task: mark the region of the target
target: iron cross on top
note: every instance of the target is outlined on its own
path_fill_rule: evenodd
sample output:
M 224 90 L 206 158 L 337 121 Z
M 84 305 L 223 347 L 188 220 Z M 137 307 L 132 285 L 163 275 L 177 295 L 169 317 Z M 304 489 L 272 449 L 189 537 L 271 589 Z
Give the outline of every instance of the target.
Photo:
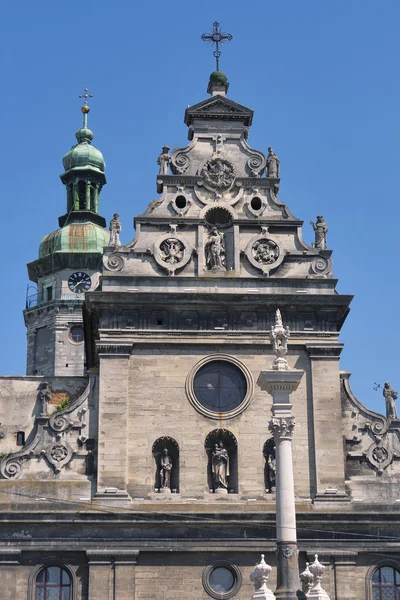
M 213 23 L 213 28 L 209 34 L 202 34 L 201 38 L 202 40 L 213 44 L 216 48 L 213 53 L 213 54 L 216 59 L 216 70 L 219 71 L 219 59 L 221 52 L 219 48 L 219 45 L 227 41 L 231 41 L 233 36 L 229 34 L 222 32 L 220 25 L 217 21 Z

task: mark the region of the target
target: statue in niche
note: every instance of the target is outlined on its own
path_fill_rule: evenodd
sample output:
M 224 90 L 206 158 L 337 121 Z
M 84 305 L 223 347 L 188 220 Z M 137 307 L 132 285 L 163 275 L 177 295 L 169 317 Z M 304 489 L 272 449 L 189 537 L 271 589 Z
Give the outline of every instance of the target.
M 254 259 L 261 264 L 270 264 L 276 261 L 279 255 L 279 250 L 276 244 L 270 240 L 266 239 L 262 239 L 255 242 L 252 249 Z
M 160 460 L 160 484 L 161 490 L 171 490 L 171 479 L 172 465 L 172 461 L 167 449 L 165 448 L 162 453 Z
M 121 223 L 119 219 L 119 215 L 118 213 L 114 213 L 113 217 L 110 222 L 109 229 L 110 233 L 109 246 L 119 246 L 121 245 L 120 240 L 120 233 L 122 229 Z
M 279 178 L 280 163 L 279 159 L 274 152 L 272 147 L 268 147 L 268 155 L 266 161 L 266 165 L 267 177 L 275 178 Z
M 184 246 L 180 240 L 173 238 L 169 238 L 161 243 L 160 248 L 162 260 L 167 263 L 171 264 L 175 264 L 181 262 L 183 258 L 184 252 Z
M 315 241 L 313 245 L 315 249 L 325 250 L 327 246 L 326 245 L 326 237 L 328 230 L 327 225 L 322 215 L 317 215 L 317 222 L 310 221 L 310 223 L 313 227 L 315 234 Z
M 211 456 L 211 464 L 213 480 L 214 490 L 223 489 L 227 490 L 228 486 L 229 470 L 229 457 L 228 453 L 223 444 L 221 440 L 215 444 L 214 449 Z
M 225 250 L 223 236 L 215 226 L 211 230 L 208 236 L 208 239 L 205 245 L 206 264 L 207 270 L 217 270 L 226 269 L 225 260 Z
M 386 414 L 387 418 L 393 419 L 397 419 L 397 411 L 395 401 L 397 400 L 398 394 L 392 388 L 389 383 L 386 382 L 384 385 L 383 394 L 386 404 Z
M 164 146 L 163 148 L 162 146 L 162 152 L 159 156 L 157 160 L 157 163 L 160 167 L 159 171 L 159 175 L 168 175 L 169 171 L 169 166 L 171 162 L 172 159 L 169 153 L 169 148 L 168 146 Z
M 275 448 L 271 448 L 266 456 L 265 467 L 265 480 L 266 492 L 271 493 L 275 490 L 276 484 L 276 467 Z
M 48 382 L 43 382 L 39 384 L 38 393 L 37 397 L 40 405 L 40 414 L 47 417 L 48 409 L 48 404 L 51 399 L 51 390 Z

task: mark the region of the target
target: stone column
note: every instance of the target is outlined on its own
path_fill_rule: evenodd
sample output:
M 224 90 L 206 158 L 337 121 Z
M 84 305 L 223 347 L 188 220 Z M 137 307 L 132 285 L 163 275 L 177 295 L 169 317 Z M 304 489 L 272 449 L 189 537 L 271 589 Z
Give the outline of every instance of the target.
M 88 179 L 86 182 L 86 188 L 85 193 L 86 191 L 85 198 L 85 204 L 86 210 L 90 210 L 90 199 L 91 183 Z
M 272 371 L 261 371 L 258 381 L 258 385 L 273 397 L 272 418 L 269 425 L 269 429 L 273 435 L 276 448 L 276 521 L 277 543 L 277 587 L 275 594 L 277 600 L 297 600 L 296 592 L 300 587 L 298 564 L 293 466 L 292 459 L 292 440 L 295 422 L 291 412 L 290 393 L 297 389 L 304 372 L 300 370 Z
M 272 416 L 269 425 L 269 429 L 273 435 L 276 448 L 276 521 L 277 543 L 277 587 L 275 594 L 277 600 L 297 600 L 297 592 L 300 588 L 297 545 L 295 504 L 292 451 L 292 439 L 295 423 L 292 414 L 292 405 L 290 401 L 290 394 L 296 390 L 304 374 L 302 370 L 290 370 L 285 356 L 287 352 L 287 341 L 290 335 L 289 329 L 283 327 L 280 311 L 277 309 L 275 325 L 271 330 L 270 338 L 276 357 L 270 370 L 261 372 L 257 382 L 261 389 L 268 392 L 273 397 L 273 403 L 271 408 Z

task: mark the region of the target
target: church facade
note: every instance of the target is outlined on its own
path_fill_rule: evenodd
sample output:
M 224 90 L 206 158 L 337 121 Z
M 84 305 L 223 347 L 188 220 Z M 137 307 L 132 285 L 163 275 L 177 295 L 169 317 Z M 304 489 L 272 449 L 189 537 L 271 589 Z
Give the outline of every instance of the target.
M 47 600 L 250 599 L 255 591 L 249 577 L 262 552 L 272 568 L 268 586 L 275 587 L 275 446 L 268 425 L 272 400 L 257 384 L 260 373 L 271 366 L 275 357 L 269 337 L 278 309 L 290 334 L 286 358 L 290 367 L 305 373 L 291 398 L 296 424 L 292 442 L 300 572 L 317 552 L 325 571 L 322 584 L 332 600 L 397 599 L 400 593 L 399 497 L 400 471 L 400 422 L 396 412 L 394 391 L 386 385 L 387 416 L 369 411 L 353 396 L 348 373 L 340 370 L 340 330 L 348 314 L 352 296 L 337 293 L 325 223 L 321 215 L 313 224 L 316 239 L 310 246 L 302 237 L 302 223 L 279 198 L 280 164 L 272 146 L 264 153 L 248 144 L 253 111 L 227 97 L 228 82 L 224 72 L 211 73 L 207 99 L 185 110 L 189 144 L 170 153 L 165 145 L 158 159 L 157 198 L 135 220 L 135 239 L 121 246 L 119 216 L 115 213 L 108 230 L 99 210 L 100 191 L 106 182 L 104 156 L 93 146 L 86 100 L 76 144 L 63 159 L 67 209 L 56 230 L 42 239 L 38 258 L 27 265 L 30 279 L 38 285 L 24 312 L 28 343 L 26 376 L 0 378 L 2 421 L 0 427 L 0 564 L 3 576 L 1 599 Z

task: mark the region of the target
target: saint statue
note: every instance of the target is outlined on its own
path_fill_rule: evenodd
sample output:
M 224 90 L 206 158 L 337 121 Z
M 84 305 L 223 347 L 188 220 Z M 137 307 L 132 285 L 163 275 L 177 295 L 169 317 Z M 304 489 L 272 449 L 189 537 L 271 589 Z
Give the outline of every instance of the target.
M 172 160 L 170 155 L 169 154 L 169 147 L 165 145 L 162 149 L 162 153 L 158 156 L 157 163 L 160 167 L 159 171 L 159 175 L 168 175 L 169 170 L 169 166 Z
M 162 453 L 160 460 L 160 482 L 161 490 L 171 490 L 171 479 L 172 465 L 172 461 L 167 449 L 165 448 Z
M 227 490 L 228 486 L 229 470 L 229 457 L 228 453 L 223 444 L 221 440 L 215 444 L 214 449 L 211 456 L 212 462 L 211 466 L 213 479 L 214 491 L 218 489 L 223 489 Z
M 51 390 L 48 382 L 43 382 L 39 384 L 38 393 L 37 397 L 40 405 L 40 414 L 47 416 L 48 410 L 48 404 L 51 399 Z
M 315 241 L 313 245 L 316 249 L 325 250 L 327 246 L 326 245 L 326 236 L 328 229 L 326 222 L 324 220 L 323 216 L 319 215 L 317 217 L 317 222 L 310 221 L 310 223 L 313 227 L 315 234 Z
M 280 163 L 279 159 L 274 152 L 272 147 L 268 147 L 268 155 L 266 161 L 266 167 L 267 177 L 275 178 L 279 178 Z
M 225 251 L 223 237 L 216 227 L 211 229 L 209 234 L 208 239 L 205 245 L 206 264 L 207 270 L 215 270 L 226 269 L 225 260 Z
M 397 411 L 396 407 L 395 402 L 398 396 L 397 392 L 393 390 L 389 383 L 384 384 L 383 394 L 386 404 L 386 414 L 387 418 L 393 419 L 397 419 Z
M 266 457 L 265 468 L 265 481 L 266 490 L 269 494 L 275 489 L 276 485 L 276 461 L 274 452 L 270 451 Z
M 122 229 L 121 223 L 119 220 L 119 214 L 115 213 L 112 218 L 110 222 L 109 228 L 110 234 L 109 246 L 119 246 L 121 245 L 119 235 Z

